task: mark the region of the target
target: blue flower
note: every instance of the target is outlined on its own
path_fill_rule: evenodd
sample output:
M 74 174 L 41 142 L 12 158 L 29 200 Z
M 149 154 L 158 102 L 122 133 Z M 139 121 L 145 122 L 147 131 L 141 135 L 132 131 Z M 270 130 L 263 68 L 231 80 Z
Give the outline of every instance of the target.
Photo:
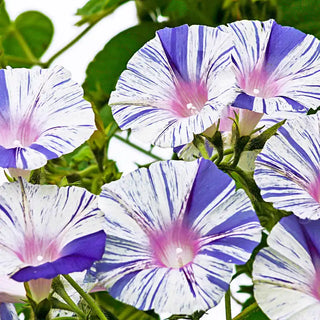
M 265 201 L 272 202 L 275 207 L 279 209 L 290 211 L 301 218 L 306 218 L 314 220 L 320 218 L 320 129 L 319 125 L 320 117 L 318 113 L 314 115 L 305 115 L 301 116 L 297 119 L 288 121 L 278 130 L 278 134 L 267 141 L 262 151 L 257 157 L 255 165 L 256 166 L 254 178 L 261 190 L 261 194 Z
M 3 184 L 0 188 L 0 252 L 1 256 L 0 267 L 0 274 L 9 276 L 16 281 L 23 282 L 29 281 L 29 285 L 35 300 L 40 301 L 48 295 L 51 284 L 51 280 L 59 274 L 66 274 L 90 268 L 93 262 L 101 258 L 104 250 L 106 236 L 103 230 L 104 223 L 103 214 L 97 207 L 97 197 L 84 189 L 75 187 L 58 188 L 52 185 L 48 186 L 32 185 L 24 182 L 21 189 L 18 182 Z
M 206 310 L 216 305 L 227 290 L 232 276 L 234 264 L 244 264 L 249 258 L 254 247 L 259 243 L 261 235 L 261 226 L 248 198 L 243 190 L 236 190 L 234 181 L 209 161 L 203 159 L 191 162 L 173 161 L 153 163 L 148 169 L 140 169 L 118 180 L 104 186 L 99 199 L 99 208 L 105 212 L 107 238 L 105 254 L 102 259 L 95 264 L 95 274 L 100 282 L 104 284 L 111 295 L 120 300 L 143 310 L 154 309 L 158 312 L 183 313 L 190 314 L 197 310 Z
M 229 30 L 234 42 L 234 49 L 232 53 L 233 66 L 237 81 L 238 94 L 232 105 L 235 107 L 248 109 L 256 112 L 270 114 L 281 111 L 288 113 L 304 113 L 310 108 L 317 108 L 320 102 L 320 41 L 311 35 L 307 35 L 300 31 L 291 27 L 285 27 L 278 24 L 272 19 L 264 22 L 243 20 L 229 24 Z
M 320 220 L 314 221 L 302 220 L 293 215 L 282 219 L 272 230 L 268 238 L 268 247 L 261 250 L 256 257 L 253 267 L 254 296 L 258 304 L 266 315 L 272 320 L 297 319 L 320 320 L 320 244 L 319 240 L 320 224 Z
M 0 70 L 0 168 L 14 168 L 32 170 L 45 165 L 47 160 L 59 157 L 63 154 L 69 153 L 89 138 L 95 129 L 94 116 L 90 103 L 83 99 L 83 91 L 81 87 L 70 79 L 70 73 L 61 67 L 47 69 L 36 68 L 31 70 L 25 69 L 8 69 Z
M 231 68 L 231 60 L 230 51 L 232 47 L 231 37 L 223 30 L 227 28 L 213 28 L 195 25 L 190 27 L 184 25 L 176 28 L 167 28 L 157 31 L 156 37 L 143 46 L 131 59 L 128 63 L 127 70 L 122 73 L 109 102 L 112 108 L 113 115 L 121 129 L 131 129 L 140 139 L 162 147 L 174 147 L 193 141 L 193 134 L 198 134 L 204 131 L 219 119 L 223 109 L 233 101 L 235 97 L 234 85 L 235 81 Z

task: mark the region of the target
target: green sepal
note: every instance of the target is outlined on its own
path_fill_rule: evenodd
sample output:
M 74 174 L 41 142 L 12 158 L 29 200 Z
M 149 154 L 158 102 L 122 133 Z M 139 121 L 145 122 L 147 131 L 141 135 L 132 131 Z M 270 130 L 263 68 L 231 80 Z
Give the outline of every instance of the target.
M 224 146 L 221 132 L 217 129 L 213 136 L 211 137 L 209 137 L 205 136 L 208 141 L 214 146 L 218 154 L 218 157 L 215 162 L 217 164 L 221 162 L 224 156 Z
M 193 144 L 199 151 L 204 159 L 208 159 L 210 158 L 208 153 L 206 149 L 205 143 L 205 139 L 200 135 L 194 135 Z
M 234 167 L 236 167 L 240 159 L 241 154 L 244 150 L 250 139 L 250 136 L 241 136 L 236 138 L 234 149 L 234 156 L 233 161 L 231 166 Z
M 272 126 L 261 133 L 261 134 L 254 138 L 250 140 L 250 141 L 246 147 L 246 150 L 251 151 L 255 150 L 259 150 L 263 148 L 267 140 L 271 138 L 272 136 L 277 134 L 277 130 L 284 124 L 286 120 L 283 120 L 278 123 Z
M 52 307 L 52 305 L 50 301 L 47 298 L 43 300 L 38 304 L 37 305 L 34 310 L 35 315 L 35 319 L 38 320 L 43 320 L 47 319 L 47 317 Z

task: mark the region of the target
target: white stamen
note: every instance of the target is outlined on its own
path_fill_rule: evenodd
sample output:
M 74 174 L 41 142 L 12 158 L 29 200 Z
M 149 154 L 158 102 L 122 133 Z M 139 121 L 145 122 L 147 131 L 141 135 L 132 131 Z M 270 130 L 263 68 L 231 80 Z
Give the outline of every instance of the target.
M 254 89 L 253 90 L 254 95 L 255 94 L 259 94 L 260 92 L 260 90 L 256 88 Z
M 183 250 L 183 249 L 179 247 L 177 248 L 176 249 L 177 260 L 179 267 L 183 267 L 183 265 L 184 265 L 182 256 Z
M 196 109 L 195 105 L 194 107 L 192 103 L 188 103 L 187 105 L 187 109 L 192 110 L 196 110 Z
M 21 144 L 20 140 L 14 140 L 13 142 L 13 146 L 18 147 L 22 147 L 22 142 Z
M 43 260 L 43 256 L 39 255 L 38 257 L 37 255 L 37 259 L 39 262 Z
M 183 251 L 183 249 L 179 247 L 177 248 L 176 249 L 176 254 L 178 255 L 182 253 Z

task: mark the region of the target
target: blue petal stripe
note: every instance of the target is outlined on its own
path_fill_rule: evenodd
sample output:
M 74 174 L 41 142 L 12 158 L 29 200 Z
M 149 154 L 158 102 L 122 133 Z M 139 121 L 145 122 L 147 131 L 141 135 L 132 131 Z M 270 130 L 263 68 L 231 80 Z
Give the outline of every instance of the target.
M 29 147 L 29 148 L 37 151 L 45 155 L 48 160 L 56 158 L 58 155 L 59 154 L 55 153 L 41 145 L 34 143 Z
M 285 27 L 278 24 L 274 21 L 272 27 L 270 35 L 268 44 L 266 49 L 264 65 L 266 71 L 270 74 L 275 70 L 281 60 L 285 59 L 288 53 L 301 43 L 302 43 L 306 36 L 306 34 L 294 28 L 290 27 Z
M 188 67 L 187 63 L 188 47 L 187 45 L 188 41 L 188 35 L 189 29 L 187 25 L 183 25 L 175 28 L 165 28 L 157 31 L 157 33 L 161 42 L 165 52 L 168 60 L 172 68 L 180 77 L 186 81 L 189 81 Z
M 208 205 L 215 201 L 222 192 L 224 190 L 230 185 L 228 184 L 234 184 L 232 179 L 225 173 L 217 168 L 215 164 L 208 160 L 202 159 L 199 162 L 199 168 L 193 184 L 191 192 L 188 201 L 185 218 L 186 223 L 189 225 L 195 221 L 200 212 L 204 211 Z M 234 193 L 235 187 L 230 191 Z M 230 196 L 227 193 L 226 197 Z
M 201 79 L 201 69 L 202 63 L 204 56 L 204 50 L 205 50 L 203 41 L 204 37 L 204 26 L 199 26 L 198 32 L 198 36 L 199 42 L 198 40 L 199 46 L 197 52 L 197 56 L 196 75 L 196 79 L 199 80 Z
M 254 106 L 254 102 L 255 98 L 245 93 L 240 93 L 232 104 L 233 107 L 235 107 L 250 110 L 252 111 Z
M 8 90 L 6 82 L 5 72 L 2 68 L 2 70 L 0 70 L 0 115 L 1 119 L 5 122 L 2 123 L 7 123 L 9 119 L 10 104 L 9 99 Z

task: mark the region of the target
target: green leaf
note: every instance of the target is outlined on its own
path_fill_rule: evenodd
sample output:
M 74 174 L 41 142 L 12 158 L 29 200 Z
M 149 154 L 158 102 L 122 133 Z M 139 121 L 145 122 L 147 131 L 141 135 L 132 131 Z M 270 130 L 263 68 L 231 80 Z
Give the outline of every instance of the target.
M 174 0 L 135 0 L 135 2 L 137 10 L 137 15 L 139 19 L 140 22 L 145 21 L 156 21 L 157 17 L 161 14 L 165 15 L 163 13 L 168 5 L 169 4 Z
M 0 32 L 2 36 L 2 45 L 5 56 L 11 66 L 16 67 L 30 66 L 39 62 L 38 59 L 41 57 L 48 47 L 52 39 L 54 31 L 52 22 L 48 17 L 41 13 L 36 11 L 31 11 L 25 12 L 19 15 L 14 22 L 8 22 L 8 17 L 3 6 L 1 7 L 0 14 L 0 20 L 3 15 L 4 19 L 0 24 Z M 14 59 L 12 57 L 25 59 L 26 61 Z
M 263 21 L 276 16 L 277 10 L 276 0 L 236 0 L 238 1 L 230 0 L 225 0 L 223 6 L 224 12 L 224 16 L 222 20 L 223 23 L 232 22 L 236 20 L 249 19 L 254 19 Z
M 95 14 L 103 10 L 106 10 L 111 8 L 116 7 L 128 1 L 129 0 L 89 0 L 83 7 L 79 9 L 78 10 L 76 14 L 79 15 L 88 15 Z
M 128 61 L 134 53 L 138 50 L 149 40 L 155 36 L 155 31 L 161 27 L 161 25 L 149 22 L 145 22 L 122 32 L 109 41 L 104 48 L 100 51 L 89 65 L 86 71 L 87 76 L 83 86 L 87 98 L 95 103 L 98 108 L 101 108 L 108 101 L 111 91 L 114 90 L 116 83 L 121 73 L 126 67 Z
M 6 30 L 10 24 L 10 19 L 8 14 L 5 8 L 5 4 L 3 0 L 0 4 L 0 35 L 2 35 Z
M 111 109 L 109 105 L 105 105 L 104 107 L 99 110 L 99 113 L 101 118 L 103 122 L 104 127 L 106 128 L 105 132 L 107 137 L 110 138 L 111 138 L 113 132 L 115 132 L 118 127 L 113 117 Z
M 320 14 L 319 0 L 278 0 L 278 7 L 279 11 L 277 17 L 277 22 L 283 25 L 288 25 L 296 28 L 303 31 L 303 32 L 312 34 L 319 38 L 320 34 L 320 22 L 319 18 Z
M 164 11 L 163 15 L 169 17 L 169 21 L 175 25 L 178 25 L 186 23 L 190 25 L 193 24 L 202 24 L 212 26 L 219 24 L 219 14 L 218 12 L 222 10 L 222 0 L 214 0 L 216 1 L 208 0 L 171 0 L 168 6 Z
M 92 23 L 100 19 L 105 16 L 110 14 L 121 5 L 124 3 L 130 1 L 128 0 L 89 0 L 82 8 L 78 9 L 77 13 L 75 14 L 82 16 L 82 18 L 77 24 L 77 25 L 81 25 L 87 22 Z
M 113 298 L 106 292 L 98 292 L 92 294 L 92 295 L 99 305 L 103 310 L 109 312 L 115 316 L 117 320 L 160 320 L 160 318 L 157 314 L 152 311 L 145 312 L 134 308 L 134 307 L 127 305 Z

